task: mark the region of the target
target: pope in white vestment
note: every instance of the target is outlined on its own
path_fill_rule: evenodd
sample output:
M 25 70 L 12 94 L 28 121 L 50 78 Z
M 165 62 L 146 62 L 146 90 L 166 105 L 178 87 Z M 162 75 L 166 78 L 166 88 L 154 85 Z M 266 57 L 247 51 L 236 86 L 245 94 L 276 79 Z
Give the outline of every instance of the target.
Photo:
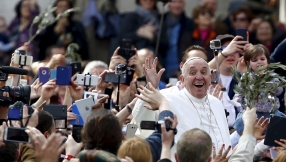
M 199 58 L 193 58 L 188 61 L 184 64 L 190 64 L 186 68 L 195 69 L 194 76 L 193 73 L 186 77 L 185 84 L 193 84 L 191 85 L 187 85 L 183 90 L 170 93 L 162 93 L 163 95 L 168 101 L 172 112 L 177 115 L 178 121 L 177 130 L 179 131 L 175 137 L 175 144 L 172 150 L 172 156 L 176 149 L 176 144 L 178 140 L 185 131 L 195 128 L 201 129 L 207 132 L 211 137 L 213 144 L 216 148 L 217 153 L 223 144 L 225 144 L 225 150 L 230 144 L 230 136 L 226 117 L 224 109 L 222 102 L 215 97 L 207 94 L 208 83 L 211 78 L 206 74 L 199 74 L 209 67 L 206 62 Z M 133 110 L 132 114 L 136 121 L 138 126 L 142 120 L 156 120 L 156 115 L 152 111 L 147 109 L 142 106 L 146 104 L 143 100 L 138 100 Z M 201 98 L 195 97 L 190 93 L 198 94 L 198 96 L 202 96 Z M 190 70 L 185 70 L 185 74 Z M 197 67 L 203 68 L 198 70 Z M 196 63 L 200 63 L 197 65 Z M 199 73 L 197 77 L 197 73 Z

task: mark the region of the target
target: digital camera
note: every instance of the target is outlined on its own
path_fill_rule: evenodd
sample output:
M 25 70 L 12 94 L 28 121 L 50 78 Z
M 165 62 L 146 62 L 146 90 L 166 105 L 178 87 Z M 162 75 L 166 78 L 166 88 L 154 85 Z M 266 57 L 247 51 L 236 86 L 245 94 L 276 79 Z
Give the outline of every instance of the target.
M 210 43 L 210 48 L 214 50 L 220 50 L 221 48 L 221 43 L 219 39 L 214 39 L 216 40 L 211 40 Z

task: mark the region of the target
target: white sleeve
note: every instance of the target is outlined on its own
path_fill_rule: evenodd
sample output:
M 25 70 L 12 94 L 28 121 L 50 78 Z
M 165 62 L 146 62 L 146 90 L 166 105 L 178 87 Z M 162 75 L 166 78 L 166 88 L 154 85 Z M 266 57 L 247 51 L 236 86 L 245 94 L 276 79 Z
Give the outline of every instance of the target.
M 132 113 L 133 117 L 135 120 L 138 127 L 139 129 L 140 127 L 140 125 L 141 121 L 145 120 L 150 121 L 156 121 L 156 111 L 151 111 L 144 107 L 144 105 L 148 105 L 148 103 L 138 98 L 138 99 L 133 109 Z M 147 137 L 154 131 L 150 130 L 144 130 L 138 129 L 140 130 L 140 137 Z
M 249 162 L 253 161 L 254 154 L 254 150 L 256 142 L 256 138 L 252 135 L 246 134 L 244 135 L 242 135 L 237 146 L 236 146 L 237 148 L 231 156 L 229 160 L 229 162 Z

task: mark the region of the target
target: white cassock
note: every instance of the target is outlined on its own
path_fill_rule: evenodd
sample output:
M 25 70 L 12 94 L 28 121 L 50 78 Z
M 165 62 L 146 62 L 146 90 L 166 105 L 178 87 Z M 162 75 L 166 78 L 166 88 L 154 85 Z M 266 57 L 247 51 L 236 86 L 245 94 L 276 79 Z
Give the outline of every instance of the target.
M 175 144 L 172 150 L 172 158 L 176 150 L 176 144 L 179 139 L 184 132 L 191 129 L 196 128 L 202 129 L 208 133 L 211 137 L 213 144 L 216 148 L 217 153 L 223 144 L 225 144 L 225 150 L 230 144 L 230 137 L 227 120 L 222 102 L 213 96 L 212 95 L 208 95 L 202 99 L 198 99 L 194 97 L 185 89 L 177 92 L 171 93 L 163 93 L 164 97 L 168 100 L 172 112 L 176 114 L 178 119 L 178 123 L 177 128 L 178 132 L 175 138 Z M 144 103 L 143 101 L 137 102 L 132 113 L 138 126 L 142 120 L 155 120 L 155 113 L 143 107 L 140 107 L 147 103 Z M 146 136 L 146 134 L 142 136 L 140 137 Z

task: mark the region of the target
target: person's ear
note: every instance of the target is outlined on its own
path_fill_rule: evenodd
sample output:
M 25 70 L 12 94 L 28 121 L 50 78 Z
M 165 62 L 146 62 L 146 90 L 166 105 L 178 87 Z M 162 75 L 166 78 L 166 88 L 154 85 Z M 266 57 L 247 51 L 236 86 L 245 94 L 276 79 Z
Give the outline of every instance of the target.
M 43 135 L 44 135 L 46 139 L 49 137 L 50 133 L 47 131 L 45 131 Z
M 174 154 L 176 162 L 180 162 L 179 161 L 177 153 Z
M 180 70 L 182 70 L 182 66 L 185 64 L 182 62 L 180 62 L 180 66 L 179 64 Z

